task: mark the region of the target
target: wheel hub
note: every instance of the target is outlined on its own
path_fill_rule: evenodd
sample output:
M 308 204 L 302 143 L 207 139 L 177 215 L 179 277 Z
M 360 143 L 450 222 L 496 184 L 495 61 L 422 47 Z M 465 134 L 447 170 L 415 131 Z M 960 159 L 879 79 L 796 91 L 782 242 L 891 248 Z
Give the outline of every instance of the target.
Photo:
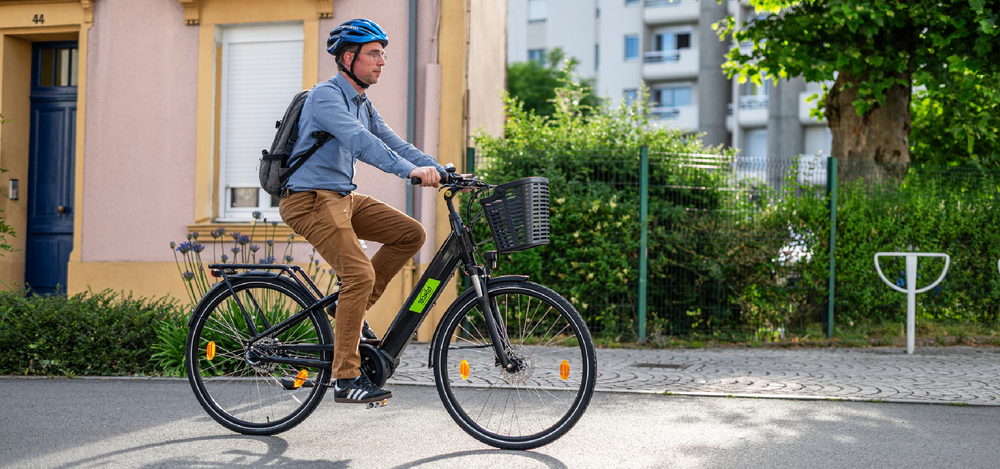
M 533 357 L 529 354 L 525 354 L 520 346 L 510 351 L 508 359 L 512 366 L 508 369 L 501 369 L 501 377 L 508 382 L 518 384 L 526 384 L 533 374 L 534 366 L 534 362 Z
M 273 350 L 273 345 L 277 342 L 272 338 L 264 338 L 259 340 L 247 348 L 245 354 L 245 359 L 252 368 L 259 373 L 271 373 L 277 368 L 277 363 L 266 363 L 260 361 L 260 357 L 272 354 Z

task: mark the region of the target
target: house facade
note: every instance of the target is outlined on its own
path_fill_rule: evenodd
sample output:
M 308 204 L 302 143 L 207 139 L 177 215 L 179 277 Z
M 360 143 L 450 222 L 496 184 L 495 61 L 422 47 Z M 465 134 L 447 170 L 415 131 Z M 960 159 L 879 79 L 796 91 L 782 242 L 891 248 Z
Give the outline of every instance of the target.
M 277 214 L 277 201 L 257 187 L 257 163 L 293 94 L 337 74 L 336 63 L 324 48 L 330 30 L 347 19 L 363 17 L 377 21 L 389 34 L 388 61 L 379 83 L 367 92 L 386 122 L 401 136 L 444 163 L 452 162 L 461 170 L 470 129 L 499 132 L 504 118 L 498 91 L 504 87 L 505 28 L 506 2 L 469 6 L 462 0 L 376 2 L 353 0 L 0 0 L 0 112 L 7 121 L 0 130 L 0 193 L 1 216 L 18 234 L 8 240 L 17 250 L 0 256 L 0 280 L 50 293 L 59 286 L 70 293 L 109 288 L 147 296 L 172 295 L 186 301 L 187 295 L 170 243 L 184 241 L 195 232 L 205 244 L 219 228 L 250 235 L 255 212 L 278 226 L 254 230 L 252 243 L 262 245 L 268 237 L 283 244 L 291 232 Z M 358 190 L 376 197 L 419 219 L 428 233 L 426 246 L 389 288 L 369 317 L 375 329 L 385 329 L 449 229 L 435 190 L 409 187 L 404 181 L 362 164 L 358 168 Z M 312 248 L 300 238 L 291 243 L 291 255 L 298 263 L 307 259 Z M 448 292 L 431 316 L 439 316 L 455 292 Z

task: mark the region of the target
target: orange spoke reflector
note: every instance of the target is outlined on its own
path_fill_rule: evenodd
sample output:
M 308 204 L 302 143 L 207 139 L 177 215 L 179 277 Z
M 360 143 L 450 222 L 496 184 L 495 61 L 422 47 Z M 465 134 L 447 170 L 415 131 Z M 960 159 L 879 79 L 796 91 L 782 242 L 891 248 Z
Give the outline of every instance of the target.
M 302 369 L 296 376 L 293 383 L 293 388 L 300 388 L 304 384 L 308 377 L 309 373 L 307 369 Z
M 463 380 L 467 379 L 470 373 L 470 367 L 468 361 L 463 359 L 460 364 L 459 369 L 460 376 Z
M 207 345 L 206 350 L 206 357 L 209 361 L 213 360 L 216 354 L 216 345 L 214 341 L 210 341 Z
M 560 377 L 563 381 L 567 380 L 570 374 L 570 366 L 567 360 L 563 360 L 559 368 L 560 373 Z

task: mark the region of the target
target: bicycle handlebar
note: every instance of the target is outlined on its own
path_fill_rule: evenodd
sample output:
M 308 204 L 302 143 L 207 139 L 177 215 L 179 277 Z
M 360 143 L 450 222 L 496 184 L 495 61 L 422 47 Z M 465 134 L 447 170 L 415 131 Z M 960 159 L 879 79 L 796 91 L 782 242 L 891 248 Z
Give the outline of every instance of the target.
M 486 186 L 490 185 L 478 180 L 474 175 L 468 175 L 471 177 L 464 177 L 463 175 L 452 172 L 439 172 L 440 178 L 440 184 L 446 186 L 471 187 Z M 410 180 L 411 185 L 418 185 L 422 184 L 422 180 L 418 177 L 411 177 Z

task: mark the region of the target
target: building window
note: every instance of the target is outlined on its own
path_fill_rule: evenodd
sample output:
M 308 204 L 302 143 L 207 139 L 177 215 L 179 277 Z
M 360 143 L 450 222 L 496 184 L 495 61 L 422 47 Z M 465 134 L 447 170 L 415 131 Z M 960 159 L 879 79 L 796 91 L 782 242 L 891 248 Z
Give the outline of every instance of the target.
M 624 89 L 624 97 L 626 106 L 630 106 L 639 99 L 638 89 Z
M 529 61 L 535 62 L 541 65 L 545 66 L 545 49 L 530 49 L 528 52 L 528 57 Z
M 528 22 L 532 23 L 547 22 L 547 0 L 528 0 Z
M 682 33 L 672 33 L 656 34 L 655 37 L 654 50 L 659 51 L 672 51 L 691 48 L 691 32 L 684 32 Z
M 639 39 L 638 35 L 625 35 L 625 61 L 638 59 L 639 55 Z
M 625 0 L 625 6 L 634 6 L 639 4 L 640 3 L 639 0 Z
M 222 29 L 220 141 L 220 221 L 250 221 L 254 211 L 259 211 L 270 220 L 280 220 L 277 210 L 277 200 L 261 189 L 257 168 L 262 149 L 268 148 L 274 135 L 274 121 L 283 115 L 291 99 L 303 86 L 303 43 L 304 33 L 302 23 L 278 23 L 280 24 L 226 27 Z
M 684 86 L 682 87 L 675 87 L 656 89 L 651 92 L 651 99 L 655 106 L 660 107 L 679 107 L 691 105 L 691 90 L 690 86 Z

